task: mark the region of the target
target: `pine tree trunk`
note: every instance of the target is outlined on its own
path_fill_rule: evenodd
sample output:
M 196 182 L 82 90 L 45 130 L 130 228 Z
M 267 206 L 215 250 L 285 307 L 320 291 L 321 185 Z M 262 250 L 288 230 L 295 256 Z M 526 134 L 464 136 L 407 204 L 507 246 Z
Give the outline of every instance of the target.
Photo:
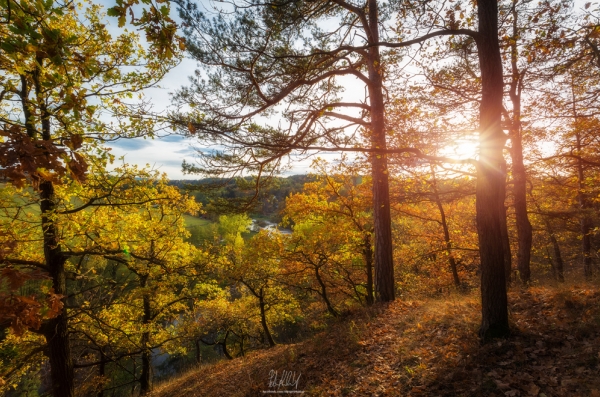
M 395 289 L 391 226 L 391 218 L 389 198 L 389 188 L 387 155 L 374 153 L 371 157 L 373 188 L 374 231 L 375 235 L 375 292 L 376 300 L 382 302 L 388 302 L 395 300 Z M 381 60 L 378 46 L 373 46 L 368 49 L 367 63 L 369 82 L 368 88 L 371 108 L 371 149 L 382 150 L 387 150 L 385 127 L 385 117 Z M 379 43 L 378 0 L 368 0 L 368 17 L 369 25 L 367 34 L 370 43 Z
M 480 329 L 480 336 L 485 339 L 505 336 L 509 334 L 504 254 L 501 225 L 501 210 L 505 196 L 505 180 L 503 150 L 506 138 L 501 126 L 503 86 L 502 64 L 498 39 L 498 4 L 496 0 L 478 0 L 478 9 L 479 30 L 477 41 L 482 82 L 482 93 L 480 107 L 480 123 L 479 132 L 480 154 L 477 170 L 476 205 L 476 215 L 481 266 L 482 323 Z
M 512 256 L 508 229 L 506 212 L 507 208 L 502 201 L 500 209 L 500 223 L 504 255 L 504 262 L 505 276 L 507 284 L 509 286 L 511 281 L 512 267 Z
M 518 53 L 517 40 L 519 36 L 518 25 L 518 13 L 516 9 L 517 0 L 513 0 L 513 7 L 512 11 L 513 21 L 513 28 L 511 46 L 511 64 L 512 70 L 511 85 L 509 90 L 509 94 L 513 107 L 513 116 L 511 122 L 510 135 L 513 184 L 513 192 L 517 233 L 518 246 L 517 257 L 517 267 L 522 284 L 529 284 L 531 276 L 530 267 L 530 262 L 532 243 L 532 227 L 527 215 L 526 184 L 526 172 L 523 160 L 522 134 L 521 121 L 521 93 L 523 76 L 518 69 Z
M 363 242 L 363 254 L 365 262 L 365 267 L 367 279 L 366 284 L 366 302 L 368 306 L 372 305 L 374 302 L 373 275 L 373 252 L 371 242 L 371 234 L 365 232 Z

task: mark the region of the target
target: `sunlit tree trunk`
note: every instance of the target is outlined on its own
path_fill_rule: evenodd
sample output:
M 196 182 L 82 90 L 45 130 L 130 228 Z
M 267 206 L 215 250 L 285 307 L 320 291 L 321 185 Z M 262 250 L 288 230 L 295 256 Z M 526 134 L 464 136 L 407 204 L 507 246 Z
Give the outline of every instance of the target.
M 374 154 L 371 156 L 372 172 L 375 245 L 375 296 L 377 301 L 385 302 L 394 301 L 395 295 L 394 266 L 392 248 L 391 221 L 387 156 L 383 154 Z M 368 89 L 371 109 L 371 145 L 373 149 L 383 150 L 387 149 L 385 129 L 385 118 L 382 71 L 379 46 L 373 46 L 368 49 L 367 64 L 369 79 Z M 379 43 L 379 21 L 377 0 L 368 0 L 369 42 L 374 43 Z

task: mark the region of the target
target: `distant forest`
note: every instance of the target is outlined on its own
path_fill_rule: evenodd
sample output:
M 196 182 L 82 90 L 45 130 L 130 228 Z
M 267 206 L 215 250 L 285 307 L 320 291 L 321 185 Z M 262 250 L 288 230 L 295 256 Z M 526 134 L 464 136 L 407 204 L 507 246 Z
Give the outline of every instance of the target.
M 309 175 L 294 175 L 286 177 L 273 177 L 261 182 L 257 191 L 256 181 L 253 177 L 237 178 L 206 178 L 195 180 L 172 180 L 168 183 L 190 193 L 201 206 L 205 212 L 199 216 L 212 220 L 217 220 L 219 214 L 229 212 L 233 213 L 246 212 L 253 218 L 257 218 L 276 223 L 281 222 L 281 212 L 285 206 L 285 199 L 291 194 L 301 192 L 305 183 L 314 181 L 316 177 Z

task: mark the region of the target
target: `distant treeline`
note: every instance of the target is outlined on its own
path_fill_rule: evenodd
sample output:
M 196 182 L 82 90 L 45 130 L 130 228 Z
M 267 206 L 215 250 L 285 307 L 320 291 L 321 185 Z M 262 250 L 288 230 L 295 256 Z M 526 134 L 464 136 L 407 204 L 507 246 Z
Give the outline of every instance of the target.
M 295 175 L 287 177 L 272 177 L 260 180 L 258 184 L 255 177 L 233 178 L 226 179 L 222 178 L 207 178 L 196 180 L 170 180 L 171 184 L 189 192 L 202 205 L 205 212 L 204 216 L 213 219 L 224 213 L 247 213 L 254 218 L 264 218 L 274 222 L 280 222 L 280 213 L 285 205 L 285 199 L 291 194 L 301 191 L 305 183 L 314 181 L 315 177 L 308 175 Z

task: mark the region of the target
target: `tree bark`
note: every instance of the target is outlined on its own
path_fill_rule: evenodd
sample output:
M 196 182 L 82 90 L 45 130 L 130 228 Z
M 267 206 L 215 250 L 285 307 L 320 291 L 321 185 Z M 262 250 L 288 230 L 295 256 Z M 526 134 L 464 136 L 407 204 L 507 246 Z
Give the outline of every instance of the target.
M 395 300 L 395 289 L 391 226 L 391 217 L 389 199 L 389 188 L 387 154 L 373 154 L 371 158 L 373 187 L 373 200 L 375 244 L 375 292 L 376 300 L 382 302 L 388 302 Z M 372 149 L 387 150 L 385 126 L 385 115 L 383 89 L 383 69 L 381 65 L 379 46 L 373 46 L 368 49 L 367 64 L 369 79 L 368 89 L 371 109 L 371 145 Z M 368 0 L 368 19 L 369 25 L 366 29 L 370 44 L 379 43 L 378 0 Z
M 502 237 L 502 241 L 504 254 L 504 262 L 505 276 L 507 284 L 509 286 L 511 281 L 512 267 L 512 256 L 508 229 L 506 212 L 507 208 L 502 201 L 500 211 L 500 224 Z
M 476 216 L 481 267 L 482 322 L 479 333 L 483 339 L 507 336 L 509 332 L 506 285 L 500 209 L 503 204 L 505 196 L 505 180 L 503 150 L 506 139 L 501 126 L 503 87 L 502 65 L 498 37 L 498 4 L 496 0 L 479 0 L 477 9 L 479 24 L 479 32 L 476 40 L 478 48 L 482 85 L 479 134 L 480 154 L 477 169 L 476 204 Z
M 523 75 L 519 71 L 517 62 L 519 54 L 518 53 L 517 40 L 519 36 L 518 27 L 518 14 L 516 8 L 517 0 L 513 0 L 513 7 L 512 11 L 513 19 L 513 36 L 511 44 L 511 60 L 512 74 L 509 94 L 513 107 L 513 113 L 510 130 L 511 150 L 513 189 L 513 193 L 517 233 L 518 246 L 517 257 L 517 267 L 520 279 L 523 284 L 529 284 L 531 276 L 530 267 L 530 262 L 532 243 L 532 227 L 527 215 L 526 184 L 526 171 L 523 158 L 521 115 L 521 96 Z
M 371 234 L 365 232 L 363 242 L 363 254 L 365 262 L 365 267 L 367 279 L 366 284 L 366 302 L 368 306 L 372 305 L 374 302 L 373 275 L 373 251 L 371 241 Z

